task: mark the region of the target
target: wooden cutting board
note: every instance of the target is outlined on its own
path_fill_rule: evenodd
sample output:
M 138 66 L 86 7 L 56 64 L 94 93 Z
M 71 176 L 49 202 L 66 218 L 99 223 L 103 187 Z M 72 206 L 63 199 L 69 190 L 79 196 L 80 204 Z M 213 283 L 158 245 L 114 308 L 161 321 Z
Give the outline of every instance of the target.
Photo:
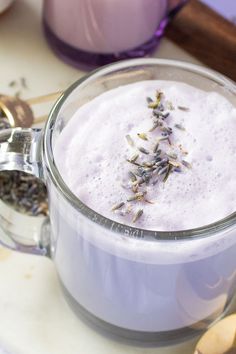
M 196 0 L 190 0 L 187 4 L 174 18 L 168 26 L 166 30 L 166 36 L 172 41 L 210 67 L 222 73 L 235 81 L 236 81 L 236 25 L 228 21 L 200 1 Z

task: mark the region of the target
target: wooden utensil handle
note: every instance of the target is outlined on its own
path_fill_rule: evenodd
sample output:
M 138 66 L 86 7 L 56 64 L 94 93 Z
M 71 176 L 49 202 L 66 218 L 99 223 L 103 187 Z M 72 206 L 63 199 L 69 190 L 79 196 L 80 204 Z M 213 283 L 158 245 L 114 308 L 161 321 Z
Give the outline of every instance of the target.
M 203 3 L 197 0 L 190 0 L 187 4 L 176 16 L 168 26 L 166 32 L 166 36 L 172 41 L 210 67 L 222 73 L 236 81 L 236 26 L 225 19 Z

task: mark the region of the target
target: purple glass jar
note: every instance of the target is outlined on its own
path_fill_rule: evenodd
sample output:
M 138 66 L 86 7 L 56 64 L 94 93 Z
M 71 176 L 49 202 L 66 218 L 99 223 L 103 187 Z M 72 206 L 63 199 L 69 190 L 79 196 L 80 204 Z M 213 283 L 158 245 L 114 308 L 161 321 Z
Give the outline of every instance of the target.
M 152 52 L 155 48 L 169 19 L 186 1 L 186 0 L 115 0 L 44 0 L 43 13 L 43 24 L 47 40 L 55 52 L 64 60 L 78 67 L 95 67 L 126 58 L 142 57 Z

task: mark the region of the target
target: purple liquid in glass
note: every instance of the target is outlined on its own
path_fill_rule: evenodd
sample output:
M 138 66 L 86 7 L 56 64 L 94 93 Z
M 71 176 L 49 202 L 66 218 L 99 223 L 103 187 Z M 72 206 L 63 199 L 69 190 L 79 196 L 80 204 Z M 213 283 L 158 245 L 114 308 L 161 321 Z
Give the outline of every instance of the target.
M 70 64 L 80 68 L 86 69 L 104 65 L 123 59 L 143 57 L 153 52 L 162 36 L 169 19 L 185 1 L 179 1 L 174 3 L 174 10 L 169 11 L 170 6 L 166 0 L 140 0 L 120 1 L 111 2 L 107 0 L 97 1 L 91 0 L 87 1 L 83 0 L 71 0 L 67 2 L 51 0 L 44 2 L 44 17 L 43 24 L 45 35 L 51 47 L 57 55 Z

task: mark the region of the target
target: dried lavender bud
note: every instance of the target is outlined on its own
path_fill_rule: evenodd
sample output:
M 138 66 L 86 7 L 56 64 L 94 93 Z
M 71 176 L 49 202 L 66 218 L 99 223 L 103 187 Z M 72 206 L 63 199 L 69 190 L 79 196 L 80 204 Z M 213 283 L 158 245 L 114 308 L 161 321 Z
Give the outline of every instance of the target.
M 153 101 L 151 97 L 146 97 L 146 100 L 148 104 L 152 103 Z
M 160 127 L 160 129 L 162 132 L 166 132 L 168 135 L 172 134 L 173 131 L 172 128 L 168 127 Z
M 173 166 L 176 167 L 180 167 L 180 163 L 176 161 L 170 160 L 169 159 L 168 163 Z
M 137 180 L 137 179 L 135 175 L 132 171 L 129 171 L 129 176 L 132 182 L 138 181 Z
M 147 167 L 151 167 L 150 168 L 154 166 L 155 162 L 155 160 L 152 161 L 144 162 L 143 166 Z
M 175 109 L 171 101 L 167 101 L 166 103 L 167 109 L 172 110 L 174 110 Z
M 143 174 L 142 179 L 146 184 L 148 184 L 152 176 L 152 172 L 147 172 Z
M 172 166 L 169 165 L 165 175 L 163 179 L 164 184 L 167 180 L 169 176 L 172 169 Z
M 154 109 L 158 107 L 158 103 L 155 101 L 153 101 L 148 104 L 148 108 Z
M 167 141 L 169 139 L 167 135 L 166 137 L 162 137 L 158 139 L 159 142 L 163 141 Z
M 138 147 L 138 150 L 143 153 L 145 154 L 149 154 L 149 151 L 146 149 L 142 147 Z
M 179 172 L 178 173 L 182 172 L 182 171 L 180 167 L 176 167 L 172 170 L 175 172 Z
M 132 159 L 127 159 L 126 161 L 136 166 L 142 166 L 138 163 L 137 163 L 135 158 L 130 158 Z
M 141 177 L 142 176 L 144 172 L 144 168 L 140 166 L 140 167 L 137 168 L 134 172 L 136 176 Z
M 176 160 L 178 156 L 176 155 L 178 154 L 170 152 L 166 154 L 168 155 L 167 156 L 175 160 Z
M 135 162 L 136 162 L 137 158 L 138 160 L 139 154 L 136 154 L 132 156 L 130 160 L 132 163 Z
M 135 194 L 135 195 L 128 198 L 127 201 L 128 202 L 135 201 L 139 201 L 143 199 L 147 192 L 145 190 L 144 192 L 140 192 Z
M 114 205 L 111 210 L 114 211 L 119 209 L 125 205 L 125 203 L 124 202 L 120 202 L 120 203 Z
M 162 119 L 165 119 L 171 114 L 168 112 L 164 113 L 161 114 Z
M 168 163 L 168 158 L 164 158 L 159 161 L 155 163 L 156 168 L 157 167 L 165 165 Z
M 158 108 L 154 109 L 153 109 L 152 113 L 155 117 L 159 118 L 161 115 L 161 113 Z
M 190 163 L 185 160 L 183 160 L 181 161 L 183 165 L 189 169 L 193 168 L 192 167 Z
M 153 152 L 156 153 L 159 147 L 159 140 L 155 145 L 153 149 Z
M 26 78 L 22 77 L 20 79 L 21 86 L 25 89 L 29 88 L 28 87 L 26 80 Z
M 162 174 L 166 173 L 169 167 L 170 166 L 165 166 L 158 171 L 158 175 L 162 175 Z
M 149 129 L 149 132 L 153 132 L 159 125 L 160 127 L 160 125 L 159 121 L 158 121 L 154 122 L 154 123 L 151 129 Z
M 147 135 L 146 133 L 139 133 L 137 134 L 140 139 L 148 141 L 146 140 L 148 140 Z
M 139 210 L 138 211 L 134 216 L 132 220 L 133 224 L 134 223 L 142 216 L 143 212 L 143 210 L 141 209 Z
M 162 160 L 162 157 L 158 156 L 153 157 L 155 158 L 155 165 Z
M 186 111 L 186 112 L 190 110 L 189 108 L 182 106 L 180 106 L 176 107 L 180 110 L 185 111 Z
M 129 145 L 132 147 L 134 146 L 134 142 L 130 135 L 126 135 L 126 139 Z
M 160 150 L 159 148 L 155 153 L 155 158 L 159 157 L 159 156 L 162 152 L 161 148 Z
M 13 80 L 7 85 L 10 87 L 15 87 L 16 86 L 16 82 L 17 81 Z
M 175 127 L 180 130 L 185 131 L 185 128 L 180 124 L 175 124 Z

